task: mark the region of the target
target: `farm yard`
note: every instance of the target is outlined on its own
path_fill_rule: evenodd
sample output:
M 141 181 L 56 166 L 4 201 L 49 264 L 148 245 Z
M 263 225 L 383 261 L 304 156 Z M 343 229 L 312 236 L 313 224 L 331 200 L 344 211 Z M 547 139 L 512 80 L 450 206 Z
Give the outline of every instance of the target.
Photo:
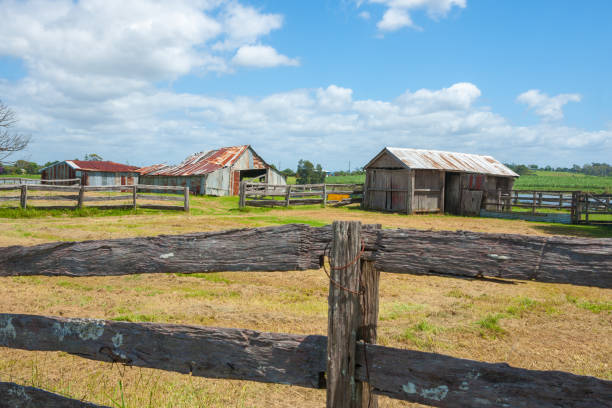
M 612 351 L 612 291 L 608 289 L 533 282 L 468 279 L 383 273 L 381 277 L 378 343 L 388 346 L 434 352 L 488 362 L 504 361 L 513 366 L 541 370 L 559 370 L 611 380 L 612 372 L 608 357 Z M 223 327 L 236 327 L 281 333 L 326 334 L 328 279 L 321 269 L 297 272 L 229 272 L 185 275 L 180 273 L 81 278 L 32 276 L 2 278 L 0 306 L 4 313 L 22 313 L 69 317 L 89 317 L 120 321 L 176 323 Z M 51 217 L 37 210 L 4 210 L 0 215 L 31 218 L 1 218 L 0 246 L 38 244 L 48 242 L 149 236 L 295 223 L 322 226 L 339 219 L 382 224 L 383 228 L 412 228 L 424 230 L 460 230 L 545 236 L 557 234 L 598 237 L 612 237 L 612 229 L 601 226 L 566 225 L 435 215 L 411 216 L 363 211 L 357 207 L 337 208 L 304 207 L 237 209 L 237 197 L 192 197 L 190 214 L 151 210 L 116 210 L 83 214 L 55 211 Z M 269 407 L 318 407 L 324 404 L 326 392 L 297 387 L 250 382 L 206 379 L 156 370 L 89 361 L 63 352 L 29 352 L 0 348 L 0 373 L 3 380 L 42 388 L 75 398 L 115 407 Z M 379 397 L 380 407 L 421 406 Z

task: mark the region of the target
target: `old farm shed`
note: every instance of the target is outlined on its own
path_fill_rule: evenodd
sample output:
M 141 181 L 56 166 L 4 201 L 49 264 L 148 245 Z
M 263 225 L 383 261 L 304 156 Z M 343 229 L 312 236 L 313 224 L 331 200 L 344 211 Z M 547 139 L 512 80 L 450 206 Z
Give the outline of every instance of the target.
M 94 186 L 117 185 L 131 185 L 138 184 L 139 173 L 137 171 L 138 167 L 107 161 L 93 161 L 67 160 L 53 164 L 42 169 L 41 174 L 41 180 L 59 180 L 81 178 L 81 185 Z
M 413 213 L 447 212 L 453 214 L 478 215 L 481 207 L 486 209 L 488 200 L 495 203 L 500 192 L 511 190 L 517 174 L 492 157 L 472 154 L 390 147 L 386 147 L 365 166 L 366 176 L 364 202 L 363 206 L 367 209 Z
M 219 196 L 238 195 L 240 181 L 256 179 L 272 184 L 286 184 L 285 178 L 264 161 L 248 144 L 243 146 L 225 147 L 215 150 L 197 153 L 187 158 L 180 165 L 161 167 L 147 173 L 141 173 L 141 183 L 146 184 L 166 186 L 181 186 L 188 187 L 193 194 L 202 194 Z

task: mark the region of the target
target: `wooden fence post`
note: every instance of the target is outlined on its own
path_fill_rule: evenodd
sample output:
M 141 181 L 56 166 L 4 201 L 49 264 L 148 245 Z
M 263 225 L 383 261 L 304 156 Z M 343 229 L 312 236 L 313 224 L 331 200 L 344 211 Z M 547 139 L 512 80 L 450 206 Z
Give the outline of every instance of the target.
M 184 187 L 184 210 L 185 212 L 189 212 L 190 210 L 190 204 L 189 199 L 190 201 L 190 195 L 189 197 L 190 192 L 189 187 Z
M 537 200 L 536 191 L 533 191 L 532 204 L 532 214 L 535 214 L 536 210 L 536 204 Z
M 83 206 L 84 196 L 84 186 L 80 186 L 78 196 L 78 198 L 77 206 L 80 210 Z
M 361 318 L 357 333 L 357 341 L 362 341 L 365 343 L 376 344 L 377 336 L 377 324 L 379 309 L 379 288 L 380 272 L 376 269 L 372 260 L 361 259 L 361 268 L 360 291 L 361 293 L 360 300 L 360 310 Z M 357 382 L 357 393 L 361 395 L 361 400 L 363 408 L 378 408 L 378 400 L 377 396 L 373 394 L 371 385 L 366 382 Z M 380 230 L 383 226 L 380 224 L 365 226 L 366 229 Z M 372 361 L 368 360 L 366 354 L 366 374 L 371 369 Z
M 288 207 L 290 203 L 290 198 L 292 186 L 291 185 L 287 185 L 286 189 L 285 200 L 285 207 Z
M 27 193 L 28 195 L 27 188 L 27 184 L 22 184 L 24 185 L 21 185 L 20 204 L 20 205 L 22 209 L 26 209 L 27 205 Z
M 135 210 L 137 207 L 137 191 L 138 189 L 136 183 L 133 187 L 133 209 Z
M 323 207 L 326 207 L 327 201 L 327 186 L 325 183 L 323 186 L 323 203 L 322 201 Z
M 327 357 L 327 408 L 361 408 L 361 395 L 358 391 L 355 379 L 356 346 L 357 332 L 360 322 L 360 307 L 359 303 L 360 273 L 361 266 L 358 258 L 361 251 L 361 223 L 357 221 L 334 221 L 332 228 L 332 240 L 330 256 L 330 283 L 328 303 L 328 334 Z
M 246 193 L 246 183 L 245 181 L 241 181 L 240 183 L 239 190 L 239 208 L 243 208 L 245 207 Z

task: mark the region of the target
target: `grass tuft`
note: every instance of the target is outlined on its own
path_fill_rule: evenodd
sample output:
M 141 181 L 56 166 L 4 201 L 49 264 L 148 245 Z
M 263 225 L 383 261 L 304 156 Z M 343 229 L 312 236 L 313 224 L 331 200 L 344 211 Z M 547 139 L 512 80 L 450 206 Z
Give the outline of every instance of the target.
M 482 319 L 476 322 L 476 323 L 480 329 L 480 335 L 484 338 L 497 338 L 507 333 L 499 324 L 500 320 L 506 316 L 503 314 L 488 314 Z

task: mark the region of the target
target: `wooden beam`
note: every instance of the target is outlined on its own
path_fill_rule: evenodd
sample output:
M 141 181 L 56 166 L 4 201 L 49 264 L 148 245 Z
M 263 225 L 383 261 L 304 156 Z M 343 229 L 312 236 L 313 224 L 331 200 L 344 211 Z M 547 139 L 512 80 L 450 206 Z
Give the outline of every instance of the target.
M 0 408 L 32 408 L 36 407 L 55 408 L 108 408 L 108 407 L 85 402 L 75 399 L 68 398 L 63 396 L 40 389 L 28 386 L 24 386 L 9 382 L 0 382 Z
M 355 356 L 357 333 L 361 320 L 359 298 L 361 269 L 359 261 L 362 241 L 361 236 L 361 223 L 357 221 L 334 221 L 332 228 L 332 238 L 330 254 L 330 279 L 328 303 L 327 381 L 327 408 L 361 408 L 361 390 L 357 389 L 355 378 Z
M 371 260 L 361 259 L 360 298 L 360 319 L 357 334 L 357 342 L 361 341 L 365 343 L 376 344 L 377 338 L 377 326 L 379 311 L 379 292 L 380 272 L 375 268 L 374 264 Z M 357 381 L 357 393 L 361 395 L 362 404 L 364 408 L 378 408 L 378 400 L 376 395 L 374 395 L 374 388 L 369 382 L 370 365 L 374 362 L 368 361 L 366 357 L 365 363 L 366 381 Z M 382 228 L 381 224 L 362 226 L 367 230 L 379 230 Z
M 50 243 L 26 247 L 18 246 L 0 248 L 0 276 L 35 275 L 96 276 L 146 273 L 226 271 L 278 271 L 316 269 L 325 247 L 332 239 L 331 226 L 317 228 L 298 224 L 282 226 L 165 236 L 131 238 L 95 241 Z M 366 240 L 366 256 L 373 260 L 377 269 L 384 272 L 476 277 L 485 276 L 612 288 L 612 239 L 600 238 L 551 237 L 442 231 L 398 230 L 361 231 Z
M 325 388 L 326 336 L 266 333 L 249 330 L 152 323 L 137 323 L 13 314 L 0 314 L 0 346 L 35 351 L 61 351 L 88 359 L 158 369 L 211 378 L 238 379 L 295 385 L 311 388 Z M 370 381 L 376 394 L 437 407 L 492 407 L 496 406 L 554 408 L 574 407 L 585 408 L 608 407 L 612 397 L 612 381 L 555 371 L 540 371 L 511 367 L 507 364 L 479 362 L 431 353 L 356 343 L 355 380 Z M 0 390 L 0 408 L 3 394 Z
M 369 361 L 369 378 L 376 394 L 435 407 L 454 408 L 474 407 L 551 408 L 600 408 L 609 407 L 612 400 L 612 382 L 592 377 L 581 376 L 558 371 L 538 371 L 512 367 L 504 363 L 490 363 L 480 362 L 413 350 L 403 350 L 375 345 L 357 344 L 357 378 L 362 380 L 366 378 L 365 360 Z
M 16 246 L 0 248 L 0 276 L 37 275 L 93 276 L 175 272 L 190 273 L 212 271 L 241 271 L 250 270 L 269 271 L 310 269 L 319 267 L 319 253 L 313 253 L 313 229 L 305 225 L 285 225 L 287 226 L 199 233 L 180 235 L 77 242 L 59 242 L 27 247 Z
M 326 337 L 322 336 L 296 335 L 259 332 L 251 330 L 150 323 L 134 323 L 86 319 L 50 317 L 15 314 L 0 314 L 0 346 L 28 350 L 51 351 L 62 351 L 92 360 L 121 363 L 131 366 L 153 368 L 210 378 L 237 379 L 271 383 L 280 383 L 313 388 L 324 388 L 325 356 Z

